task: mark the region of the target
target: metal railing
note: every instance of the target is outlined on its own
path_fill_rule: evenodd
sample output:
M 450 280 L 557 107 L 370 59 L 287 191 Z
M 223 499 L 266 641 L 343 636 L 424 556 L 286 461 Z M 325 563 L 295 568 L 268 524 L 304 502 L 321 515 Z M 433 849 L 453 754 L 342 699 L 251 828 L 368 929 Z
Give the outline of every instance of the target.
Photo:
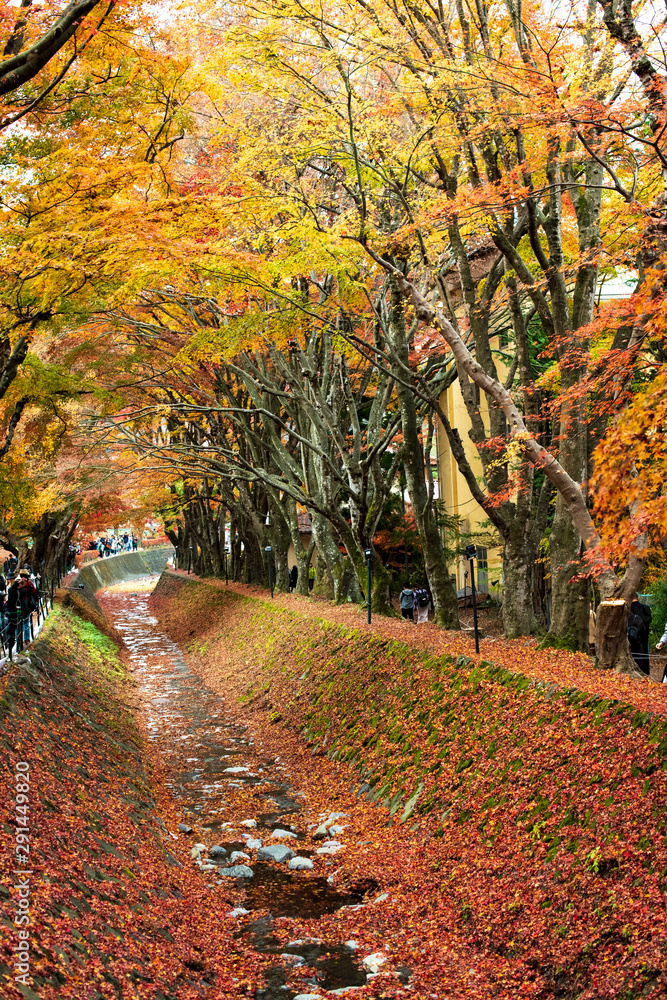
M 14 650 L 19 654 L 34 639 L 41 626 L 53 608 L 54 600 L 54 594 L 56 585 L 54 579 L 44 578 L 37 589 L 37 596 L 36 605 L 33 610 L 28 611 L 19 605 L 15 610 L 7 610 L 6 606 L 0 609 L 0 655 L 12 659 L 12 654 Z

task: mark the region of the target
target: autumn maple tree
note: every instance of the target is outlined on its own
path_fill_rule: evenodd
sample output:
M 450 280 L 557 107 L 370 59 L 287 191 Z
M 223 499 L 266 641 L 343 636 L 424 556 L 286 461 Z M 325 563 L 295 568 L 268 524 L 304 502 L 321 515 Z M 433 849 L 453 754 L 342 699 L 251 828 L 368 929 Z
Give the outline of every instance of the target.
M 451 352 L 486 470 L 491 509 L 506 504 L 508 521 L 516 517 L 516 484 L 539 513 L 546 479 L 556 491 L 557 506 L 550 534 L 555 640 L 583 644 L 587 627 L 589 562 L 579 560 L 581 543 L 591 552 L 602 594 L 629 596 L 641 578 L 645 545 L 639 535 L 624 555 L 629 568 L 622 584 L 603 554 L 584 485 L 594 470 L 593 451 L 609 423 L 589 413 L 590 371 L 613 364 L 619 353 L 635 358 L 626 325 L 606 352 L 594 320 L 597 289 L 601 278 L 639 260 L 646 213 L 636 195 L 652 206 L 661 183 L 656 139 L 648 141 L 646 156 L 634 156 L 632 124 L 638 107 L 622 54 L 595 11 L 565 24 L 525 24 L 512 9 L 483 13 L 474 25 L 461 13 L 451 22 L 427 7 L 354 6 L 332 10 L 326 17 L 300 6 L 239 8 L 239 21 L 229 36 L 229 96 L 241 89 L 256 96 L 235 109 L 223 128 L 225 157 L 219 164 L 264 217 L 260 245 L 274 269 L 297 269 L 306 244 L 314 261 L 321 247 L 343 267 L 380 268 L 407 298 L 409 318 L 440 331 Z M 529 317 L 535 316 L 550 344 L 558 385 L 549 409 L 555 432 L 550 451 L 534 430 L 534 384 L 521 341 Z M 520 407 L 499 378 L 490 342 L 494 316 L 505 308 L 513 318 L 508 327 L 523 360 Z M 471 272 L 467 245 L 480 231 L 497 254 L 489 275 L 482 280 Z M 444 280 L 452 259 L 463 289 L 462 309 L 450 308 Z M 491 451 L 472 384 L 490 395 Z M 623 178 L 630 168 L 635 175 L 634 196 L 628 200 Z M 515 543 L 524 550 L 530 527 L 526 520 Z M 494 47 L 509 37 L 513 42 L 500 61 Z M 508 530 L 504 551 L 509 558 L 513 540 Z M 261 170 L 250 167 L 260 148 Z M 350 241 L 358 243 L 360 254 L 350 252 Z M 451 255 L 443 258 L 443 235 Z M 239 262 L 228 252 L 227 267 Z M 526 587 L 522 605 L 533 599 Z

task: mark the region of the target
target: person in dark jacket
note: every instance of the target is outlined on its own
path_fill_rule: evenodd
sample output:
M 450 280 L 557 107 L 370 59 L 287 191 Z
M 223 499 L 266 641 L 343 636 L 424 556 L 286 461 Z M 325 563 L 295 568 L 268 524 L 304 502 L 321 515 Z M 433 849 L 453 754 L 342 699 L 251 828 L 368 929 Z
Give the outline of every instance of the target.
M 23 627 L 23 641 L 24 645 L 30 642 L 31 638 L 31 616 L 37 605 L 37 592 L 35 586 L 31 580 L 29 570 L 25 569 L 20 571 L 18 582 L 18 603 L 20 607 L 22 627 Z
M 639 602 L 636 592 L 632 597 L 628 615 L 628 637 L 631 653 L 640 670 L 646 675 L 650 675 L 650 663 L 648 639 L 650 626 L 652 619 L 652 613 L 649 606 Z
M 289 573 L 289 586 L 290 592 L 294 592 L 296 590 L 298 578 L 298 568 L 295 564 L 291 569 Z
M 414 592 L 407 581 L 399 596 L 400 608 L 402 617 L 409 620 L 414 621 Z
M 7 586 L 6 609 L 8 623 L 7 627 L 8 645 L 13 646 L 15 642 L 17 630 L 17 626 L 20 619 L 20 615 L 19 590 L 18 581 L 13 571 L 7 572 Z

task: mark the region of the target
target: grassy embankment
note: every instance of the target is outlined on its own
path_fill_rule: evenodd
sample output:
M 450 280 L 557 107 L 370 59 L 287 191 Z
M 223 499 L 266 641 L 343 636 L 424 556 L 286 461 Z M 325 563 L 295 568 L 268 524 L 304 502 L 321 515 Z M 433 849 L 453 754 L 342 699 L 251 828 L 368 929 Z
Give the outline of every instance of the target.
M 591 684 L 608 686 L 608 698 L 564 685 L 569 675 L 555 658 L 552 684 L 495 665 L 439 654 L 326 621 L 326 609 L 321 619 L 167 574 L 152 599 L 164 625 L 198 657 L 207 679 L 234 695 L 241 710 L 264 712 L 267 724 L 300 731 L 316 753 L 347 762 L 356 773 L 360 793 L 381 806 L 413 836 L 424 836 L 424 896 L 434 901 L 439 891 L 456 900 L 459 928 L 481 955 L 510 963 L 519 958 L 535 977 L 535 995 L 593 997 L 661 995 L 667 943 L 663 898 L 667 869 L 667 719 L 618 700 L 614 677 L 590 671 Z

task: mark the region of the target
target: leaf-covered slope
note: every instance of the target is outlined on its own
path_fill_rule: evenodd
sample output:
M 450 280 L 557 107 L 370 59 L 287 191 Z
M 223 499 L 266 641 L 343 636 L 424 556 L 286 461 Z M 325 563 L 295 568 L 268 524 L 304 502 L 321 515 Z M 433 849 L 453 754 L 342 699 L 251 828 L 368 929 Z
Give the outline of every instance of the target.
M 187 583 L 173 575 L 164 576 L 153 600 L 163 622 L 201 656 L 207 672 L 251 709 L 264 708 L 268 722 L 300 729 L 314 751 L 348 762 L 357 773 L 358 790 L 405 824 L 406 838 L 424 836 L 423 898 L 429 901 L 424 917 L 446 947 L 472 949 L 483 975 L 496 984 L 523 981 L 526 996 L 595 997 L 661 995 L 665 943 L 663 890 L 667 869 L 667 721 L 628 704 L 560 685 L 558 676 L 549 684 L 499 666 L 446 655 L 429 655 L 424 649 L 369 634 L 305 614 L 198 583 Z M 385 863 L 397 882 L 403 878 L 400 857 L 388 856 Z M 440 909 L 439 898 L 455 903 L 455 927 L 448 907 Z
M 243 951 L 237 948 L 233 961 L 229 932 L 225 931 L 224 897 L 212 895 L 203 880 L 181 865 L 168 848 L 175 845 L 157 813 L 172 821 L 168 800 L 161 798 L 159 783 L 131 710 L 132 682 L 111 640 L 69 608 L 56 608 L 31 653 L 31 663 L 13 667 L 0 681 L 0 759 L 5 778 L 2 805 L 2 867 L 0 876 L 0 992 L 3 997 L 50 998 L 185 998 L 200 995 L 200 983 L 215 984 L 225 997 L 241 996 Z M 16 761 L 30 764 L 29 810 L 31 887 L 30 920 L 32 986 L 17 987 L 12 949 L 17 943 L 15 880 L 12 876 L 16 809 L 12 794 Z

